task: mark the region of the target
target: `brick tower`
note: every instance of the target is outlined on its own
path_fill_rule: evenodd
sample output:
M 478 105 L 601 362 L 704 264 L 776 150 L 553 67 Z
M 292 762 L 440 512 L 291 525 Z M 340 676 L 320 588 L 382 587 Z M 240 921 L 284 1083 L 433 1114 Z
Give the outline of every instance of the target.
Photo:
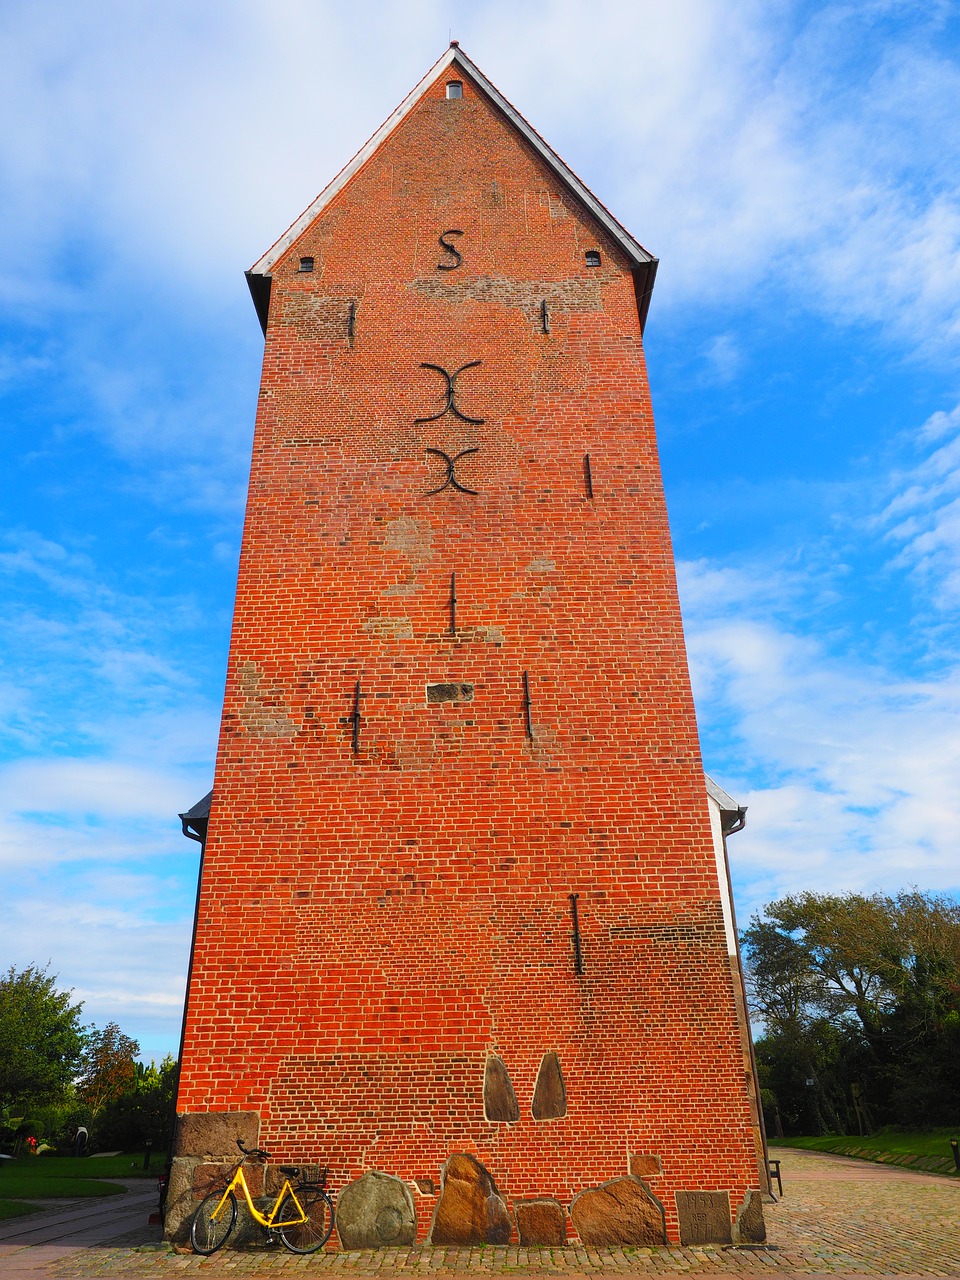
M 738 1013 L 682 632 L 641 337 L 656 265 L 454 44 L 358 155 L 248 274 L 266 342 L 225 700 L 188 995 L 170 1231 L 176 1232 L 213 1160 L 229 1157 L 239 1134 L 290 1160 L 330 1165 L 344 1244 L 517 1239 L 647 1243 L 761 1237 L 759 1178 Z

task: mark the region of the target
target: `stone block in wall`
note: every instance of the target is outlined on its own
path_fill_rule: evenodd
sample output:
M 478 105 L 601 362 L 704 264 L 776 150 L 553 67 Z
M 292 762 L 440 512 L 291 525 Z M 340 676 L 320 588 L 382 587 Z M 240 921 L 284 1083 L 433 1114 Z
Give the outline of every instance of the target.
M 560 1118 L 565 1117 L 567 1112 L 566 1092 L 558 1055 L 551 1051 L 544 1054 L 538 1072 L 531 1109 L 534 1119 L 541 1120 Z
M 207 1157 L 215 1159 L 230 1158 L 240 1159 L 240 1153 L 237 1147 L 237 1139 L 242 1140 L 247 1147 L 256 1147 L 259 1140 L 260 1118 L 257 1112 L 195 1112 L 178 1115 L 174 1140 L 174 1157 Z
M 628 1176 L 612 1180 L 579 1193 L 571 1204 L 570 1215 L 573 1226 L 583 1244 L 610 1246 L 629 1245 L 651 1247 L 667 1243 L 663 1209 L 660 1202 L 640 1179 Z
M 514 1089 L 505 1065 L 500 1058 L 490 1055 L 486 1062 L 483 1091 L 484 1111 L 487 1120 L 511 1123 L 519 1121 L 520 1116 L 519 1107 Z
M 201 1161 L 191 1157 L 173 1157 L 165 1202 L 164 1227 L 164 1239 L 181 1245 L 188 1242 L 190 1223 L 198 1203 L 194 1196 L 194 1174 Z
M 560 1202 L 551 1198 L 542 1198 L 515 1202 L 514 1206 L 520 1245 L 563 1246 L 566 1242 L 567 1235 L 566 1224 L 566 1214 Z
M 736 1242 L 743 1244 L 759 1244 L 767 1240 L 762 1197 L 760 1190 L 754 1190 L 747 1193 L 737 1213 L 735 1231 Z
M 729 1194 L 725 1191 L 676 1191 L 676 1199 L 680 1230 L 680 1240 L 683 1245 L 711 1244 L 732 1244 L 732 1231 Z
M 662 1162 L 660 1156 L 647 1154 L 629 1154 L 629 1173 L 634 1176 L 642 1178 L 653 1176 L 660 1176 L 662 1172 Z
M 398 1178 L 376 1171 L 369 1171 L 343 1189 L 337 1198 L 336 1227 L 344 1249 L 370 1249 L 413 1244 L 416 1237 L 416 1217 L 412 1193 L 407 1185 Z
M 441 1175 L 441 1195 L 436 1208 L 430 1235 L 430 1244 L 504 1244 L 509 1242 L 513 1225 L 504 1200 L 500 1194 L 492 1177 L 480 1161 L 467 1154 L 459 1153 L 448 1158 Z

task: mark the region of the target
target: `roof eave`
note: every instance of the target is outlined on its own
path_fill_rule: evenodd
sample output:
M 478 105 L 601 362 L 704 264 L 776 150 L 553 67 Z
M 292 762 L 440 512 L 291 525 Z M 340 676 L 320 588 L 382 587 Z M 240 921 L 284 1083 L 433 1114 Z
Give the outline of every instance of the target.
M 260 275 L 251 270 L 244 273 L 263 333 L 266 335 L 268 322 L 272 279 L 272 275 L 266 274 Z

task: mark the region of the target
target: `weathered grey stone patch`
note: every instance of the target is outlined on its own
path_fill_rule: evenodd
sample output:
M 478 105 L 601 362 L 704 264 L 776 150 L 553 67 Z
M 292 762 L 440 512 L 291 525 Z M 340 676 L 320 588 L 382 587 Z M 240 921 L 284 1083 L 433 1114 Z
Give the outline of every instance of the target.
M 293 737 L 296 733 L 296 728 L 282 699 L 282 687 L 277 683 L 265 684 L 263 672 L 255 662 L 248 660 L 239 665 L 240 691 L 244 699 L 239 712 L 240 721 L 247 733 L 254 737 Z
M 398 1178 L 376 1171 L 368 1171 L 341 1191 L 337 1199 L 336 1226 L 344 1249 L 369 1249 L 412 1244 L 416 1236 L 416 1217 L 412 1194 L 408 1186 Z
M 412 621 L 409 617 L 375 617 L 367 620 L 363 625 L 363 630 L 369 635 L 375 638 L 398 641 L 414 640 L 414 631 Z

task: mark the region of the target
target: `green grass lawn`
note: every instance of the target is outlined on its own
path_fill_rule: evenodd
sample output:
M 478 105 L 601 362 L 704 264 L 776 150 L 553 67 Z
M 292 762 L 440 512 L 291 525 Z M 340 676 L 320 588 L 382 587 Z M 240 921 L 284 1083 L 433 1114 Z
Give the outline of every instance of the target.
M 906 1163 L 912 1159 L 926 1161 L 942 1161 L 942 1172 L 956 1172 L 949 1140 L 960 1137 L 960 1131 L 941 1129 L 928 1131 L 884 1130 L 869 1137 L 831 1135 L 827 1136 L 773 1139 L 768 1142 L 771 1148 L 796 1148 L 857 1156 L 861 1158 L 882 1160 L 886 1157 L 891 1162 Z
M 40 1211 L 38 1207 L 11 1200 L 0 1199 L 0 1221 L 27 1215 Z
M 14 1217 L 35 1211 L 32 1207 L 20 1202 L 27 1200 L 62 1198 L 94 1198 L 123 1194 L 126 1188 L 108 1179 L 119 1177 L 139 1177 L 155 1180 L 164 1165 L 164 1153 L 159 1153 L 151 1160 L 152 1168 L 144 1172 L 142 1156 L 126 1155 L 101 1158 L 42 1156 L 0 1161 L 0 1219 Z

